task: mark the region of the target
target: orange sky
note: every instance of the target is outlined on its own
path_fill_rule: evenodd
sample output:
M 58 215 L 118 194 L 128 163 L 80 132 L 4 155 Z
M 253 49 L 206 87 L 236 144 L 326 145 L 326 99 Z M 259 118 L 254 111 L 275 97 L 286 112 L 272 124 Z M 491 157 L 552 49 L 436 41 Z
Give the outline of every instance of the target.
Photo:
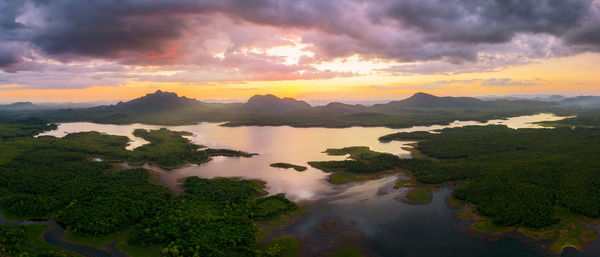
M 451 96 L 469 96 L 527 94 L 556 94 L 575 95 L 586 94 L 597 95 L 600 90 L 600 74 L 597 70 L 597 63 L 600 63 L 600 53 L 586 53 L 573 56 L 540 60 L 534 63 L 501 68 L 496 71 L 453 74 L 436 74 L 430 75 L 408 74 L 393 74 L 373 71 L 369 68 L 371 63 L 350 62 L 333 64 L 340 70 L 365 71 L 356 76 L 306 80 L 254 81 L 231 83 L 214 83 L 204 84 L 148 81 L 132 81 L 117 85 L 103 85 L 71 89 L 18 89 L 23 86 L 16 84 L 0 85 L 0 102 L 28 101 L 41 102 L 78 102 L 108 100 L 125 100 L 135 98 L 158 89 L 176 92 L 189 97 L 200 99 L 245 99 L 255 94 L 271 93 L 280 96 L 294 97 L 302 99 L 397 99 L 406 97 L 416 92 L 426 92 L 438 95 Z M 481 85 L 487 81 L 498 81 L 502 85 Z

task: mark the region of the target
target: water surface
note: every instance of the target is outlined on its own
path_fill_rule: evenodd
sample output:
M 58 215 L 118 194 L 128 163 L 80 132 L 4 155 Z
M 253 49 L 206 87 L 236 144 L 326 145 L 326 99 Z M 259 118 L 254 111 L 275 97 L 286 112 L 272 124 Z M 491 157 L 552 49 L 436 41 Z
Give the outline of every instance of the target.
M 127 149 L 133 149 L 148 142 L 132 135 L 133 130 L 140 128 L 153 129 L 164 127 L 172 130 L 193 132 L 188 138 L 195 143 L 214 148 L 227 148 L 260 154 L 251 158 L 215 157 L 210 163 L 199 165 L 189 165 L 169 172 L 149 165 L 143 165 L 157 172 L 161 182 L 175 190 L 180 190 L 177 180 L 184 177 L 195 176 L 210 178 L 236 176 L 266 180 L 269 193 L 285 193 L 287 197 L 308 206 L 310 210 L 302 219 L 282 232 L 297 235 L 305 244 L 310 244 L 315 252 L 306 252 L 308 256 L 320 253 L 319 242 L 334 242 L 339 239 L 342 244 L 364 243 L 363 249 L 380 256 L 542 256 L 529 246 L 515 239 L 507 239 L 494 242 L 468 237 L 456 231 L 462 226 L 468 225 L 469 221 L 461 221 L 454 217 L 454 212 L 445 205 L 444 200 L 452 191 L 443 189 L 435 193 L 432 203 L 424 205 L 411 205 L 398 200 L 404 191 L 391 189 L 399 175 L 393 175 L 370 181 L 339 186 L 334 186 L 325 181 L 328 174 L 308 166 L 307 161 L 340 160 L 346 156 L 329 156 L 323 153 L 325 149 L 352 146 L 367 146 L 376 151 L 386 152 L 409 158 L 410 153 L 400 148 L 411 142 L 393 141 L 385 144 L 378 141 L 379 136 L 398 132 L 433 131 L 445 128 L 472 125 L 502 124 L 514 129 L 523 128 L 542 128 L 532 122 L 557 120 L 563 118 L 548 114 L 539 114 L 485 122 L 457 121 L 447 125 L 421 126 L 402 129 L 394 129 L 377 127 L 325 128 L 295 128 L 287 126 L 261 126 L 223 127 L 213 123 L 202 123 L 186 126 L 158 126 L 141 124 L 121 125 L 110 125 L 81 122 L 59 124 L 58 129 L 41 134 L 61 137 L 69 133 L 88 131 L 97 131 L 109 134 L 127 136 L 132 141 Z M 274 162 L 286 162 L 309 167 L 305 172 L 269 167 Z M 328 233 L 322 229 L 325 224 L 344 224 L 341 233 Z M 592 256 L 588 251 L 580 252 L 569 248 L 564 256 Z M 353 235 L 348 238 L 340 239 L 342 235 Z

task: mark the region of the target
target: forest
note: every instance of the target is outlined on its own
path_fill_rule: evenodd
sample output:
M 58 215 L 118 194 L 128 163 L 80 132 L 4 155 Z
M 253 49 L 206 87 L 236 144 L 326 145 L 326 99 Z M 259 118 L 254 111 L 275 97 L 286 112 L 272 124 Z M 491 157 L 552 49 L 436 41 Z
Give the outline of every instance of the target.
M 164 129 L 151 131 L 137 130 L 136 133 L 151 143 L 131 151 L 125 150 L 127 138 L 94 132 L 74 133 L 61 138 L 46 136 L 35 138 L 30 135 L 50 128 L 45 122 L 28 120 L 22 123 L 15 121 L 0 124 L 3 137 L 0 141 L 0 150 L 4 153 L 0 159 L 0 208 L 4 216 L 16 219 L 53 219 L 64 225 L 69 233 L 86 237 L 99 237 L 122 231 L 129 231 L 128 245 L 144 247 L 150 246 L 158 248 L 163 256 L 278 256 L 284 249 L 278 247 L 266 249 L 256 243 L 257 222 L 295 210 L 298 206 L 281 195 L 265 197 L 264 183 L 260 181 L 223 178 L 210 179 L 188 178 L 183 183 L 184 193 L 176 196 L 166 187 L 152 183 L 152 174 L 144 169 L 118 170 L 109 160 L 136 160 L 156 163 L 163 166 L 176 166 L 188 162 L 207 162 L 209 155 L 182 137 L 185 132 L 175 132 Z M 0 226 L 0 256 L 63 256 L 58 252 L 44 252 L 32 246 L 33 239 L 27 236 L 27 230 L 22 226 Z M 242 152 L 226 151 L 229 155 Z M 104 161 L 97 161 L 92 157 L 99 157 Z M 210 155 L 225 153 L 220 150 Z
M 401 160 L 398 156 L 392 154 L 373 151 L 364 146 L 353 146 L 336 149 L 332 148 L 323 151 L 329 155 L 337 156 L 342 155 L 349 155 L 348 159 L 340 161 L 312 161 L 307 163 L 312 167 L 323 171 L 332 173 L 327 180 L 333 184 L 342 184 L 350 182 L 374 179 L 386 173 L 394 172 L 399 167 Z
M 402 160 L 401 167 L 412 171 L 418 182 L 430 184 L 459 181 L 461 185 L 453 192 L 453 197 L 475 204 L 477 212 L 490 218 L 496 224 L 505 226 L 522 225 L 534 228 L 544 227 L 560 222 L 556 215 L 556 208 L 564 208 L 573 213 L 593 218 L 600 218 L 600 157 L 597 153 L 600 142 L 600 130 L 591 128 L 521 129 L 515 130 L 502 126 L 491 125 L 444 129 L 439 134 L 425 133 L 399 133 L 381 137 L 381 141 L 396 140 L 420 140 L 416 148 L 424 154 L 438 160 L 426 160 L 418 158 Z

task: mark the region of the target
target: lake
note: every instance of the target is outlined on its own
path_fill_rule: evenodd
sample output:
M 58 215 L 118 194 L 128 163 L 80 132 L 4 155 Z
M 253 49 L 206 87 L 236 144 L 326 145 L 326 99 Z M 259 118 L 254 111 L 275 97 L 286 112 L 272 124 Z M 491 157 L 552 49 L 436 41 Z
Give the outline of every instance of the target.
M 437 191 L 431 203 L 423 205 L 412 205 L 397 200 L 404 190 L 393 190 L 392 186 L 399 176 L 387 176 L 377 180 L 338 186 L 331 185 L 326 180 L 328 174 L 307 165 L 308 161 L 341 160 L 346 156 L 328 156 L 322 152 L 328 148 L 338 148 L 350 146 L 367 146 L 376 151 L 392 153 L 410 159 L 410 153 L 400 148 L 412 142 L 393 141 L 385 144 L 378 141 L 379 136 L 398 132 L 431 131 L 451 127 L 475 125 L 502 124 L 512 128 L 542 128 L 532 122 L 557 120 L 564 118 L 548 114 L 539 114 L 485 122 L 457 121 L 447 125 L 421 126 L 402 129 L 394 129 L 378 127 L 326 128 L 297 128 L 286 126 L 258 126 L 224 127 L 214 123 L 202 123 L 186 126 L 159 126 L 140 124 L 121 125 L 99 124 L 84 122 L 58 124 L 58 129 L 40 134 L 60 137 L 70 133 L 86 131 L 97 131 L 108 134 L 127 136 L 131 141 L 128 150 L 146 144 L 145 140 L 132 135 L 133 130 L 140 128 L 147 129 L 167 128 L 172 130 L 193 132 L 190 141 L 212 148 L 226 148 L 260 154 L 251 158 L 215 157 L 210 163 L 199 165 L 188 165 L 170 172 L 148 165 L 143 166 L 157 172 L 160 182 L 180 193 L 177 180 L 183 177 L 196 176 L 208 178 L 233 176 L 266 180 L 269 194 L 285 193 L 288 198 L 308 206 L 309 212 L 300 220 L 280 233 L 296 235 L 304 245 L 306 256 L 328 252 L 332 246 L 358 245 L 363 250 L 378 256 L 542 256 L 529 246 L 515 239 L 505 239 L 495 242 L 470 237 L 458 231 L 470 222 L 455 219 L 454 212 L 445 205 L 444 200 L 451 192 L 448 188 Z M 298 172 L 292 169 L 282 169 L 269 167 L 274 162 L 285 162 L 309 167 L 306 171 Z M 568 256 L 589 256 L 569 248 Z

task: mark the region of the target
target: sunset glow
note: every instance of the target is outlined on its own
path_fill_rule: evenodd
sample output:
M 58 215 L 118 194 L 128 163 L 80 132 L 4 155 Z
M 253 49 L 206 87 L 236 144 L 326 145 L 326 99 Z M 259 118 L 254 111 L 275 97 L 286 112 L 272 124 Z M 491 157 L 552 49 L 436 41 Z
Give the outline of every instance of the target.
M 254 94 L 265 93 L 308 99 L 398 99 L 420 91 L 449 96 L 464 95 L 470 96 L 526 94 L 596 95 L 600 90 L 600 77 L 596 68 L 600 60 L 598 34 L 600 30 L 600 3 L 588 0 L 548 3 L 543 11 L 534 5 L 523 14 L 506 14 L 509 20 L 495 26 L 493 12 L 511 12 L 501 4 L 475 4 L 458 1 L 453 5 L 435 5 L 438 0 L 425 1 L 297 1 L 265 1 L 255 5 L 234 1 L 184 1 L 147 3 L 102 1 L 90 3 L 71 2 L 68 11 L 53 1 L 40 3 L 32 1 L 3 3 L 8 18 L 0 30 L 0 102 L 27 101 L 65 101 L 128 100 L 158 89 L 167 90 L 198 99 L 244 99 Z M 76 24 L 92 22 L 94 27 L 83 28 Z M 478 8 L 488 12 L 477 12 Z

